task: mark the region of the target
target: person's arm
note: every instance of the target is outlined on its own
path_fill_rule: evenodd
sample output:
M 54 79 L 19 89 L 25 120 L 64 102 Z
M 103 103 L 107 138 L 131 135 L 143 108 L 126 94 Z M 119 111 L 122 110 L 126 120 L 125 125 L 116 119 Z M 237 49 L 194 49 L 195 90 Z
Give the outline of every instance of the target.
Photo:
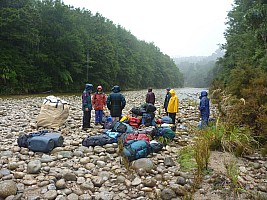
M 111 99 L 110 94 L 107 98 L 106 103 L 108 109 L 110 110 L 111 108 L 111 103 L 110 105 Z
M 126 101 L 124 96 L 122 94 L 121 97 L 121 107 L 123 110 L 126 105 Z

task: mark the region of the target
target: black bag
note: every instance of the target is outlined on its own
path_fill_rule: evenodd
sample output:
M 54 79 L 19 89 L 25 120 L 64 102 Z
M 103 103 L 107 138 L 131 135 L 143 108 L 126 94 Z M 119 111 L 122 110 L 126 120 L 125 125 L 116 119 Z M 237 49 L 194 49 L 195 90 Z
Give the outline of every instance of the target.
M 162 150 L 163 146 L 163 144 L 155 140 L 151 140 L 153 141 L 150 141 L 150 147 L 151 145 L 152 152 L 156 153 Z
M 144 108 L 140 107 L 133 107 L 131 110 L 132 114 L 134 114 L 138 116 L 142 116 L 144 112 L 145 114 L 146 110 Z
M 125 133 L 127 130 L 127 125 L 125 123 L 121 122 L 118 121 L 114 126 L 112 129 L 112 131 L 121 133 Z
M 147 114 L 148 113 L 152 113 L 156 111 L 156 107 L 152 104 L 151 103 L 147 103 L 145 106 Z
M 82 145 L 87 147 L 91 146 L 95 147 L 93 146 L 103 146 L 107 144 L 110 144 L 118 142 L 113 138 L 112 138 L 105 134 L 103 134 L 99 135 L 89 136 L 83 139 L 82 141 Z

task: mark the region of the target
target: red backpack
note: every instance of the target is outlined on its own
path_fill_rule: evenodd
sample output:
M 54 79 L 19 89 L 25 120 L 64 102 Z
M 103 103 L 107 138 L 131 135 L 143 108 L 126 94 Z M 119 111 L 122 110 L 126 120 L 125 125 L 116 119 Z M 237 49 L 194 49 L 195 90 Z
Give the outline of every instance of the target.
M 125 143 L 130 140 L 144 140 L 148 142 L 150 142 L 150 138 L 145 134 L 129 133 L 131 134 L 127 134 L 125 138 L 124 143 Z

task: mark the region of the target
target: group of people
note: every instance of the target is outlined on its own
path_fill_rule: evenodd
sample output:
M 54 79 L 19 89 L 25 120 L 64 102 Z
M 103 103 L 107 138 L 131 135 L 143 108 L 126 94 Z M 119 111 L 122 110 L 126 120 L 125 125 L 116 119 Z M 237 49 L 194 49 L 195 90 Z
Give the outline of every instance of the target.
M 174 89 L 167 88 L 166 91 L 167 91 L 165 97 L 164 104 L 164 108 L 167 116 L 168 116 L 172 119 L 172 123 L 175 124 L 176 114 L 177 112 L 178 114 L 179 106 L 179 101 L 178 97 L 175 92 Z M 149 88 L 147 93 L 146 96 L 146 103 L 150 103 L 154 105 L 155 101 L 155 95 L 151 88 Z
M 102 120 L 104 111 L 107 107 L 109 110 L 113 121 L 115 120 L 119 120 L 122 114 L 122 110 L 123 110 L 126 104 L 126 102 L 125 98 L 120 92 L 120 87 L 116 84 L 112 89 L 112 93 L 108 95 L 107 99 L 106 96 L 101 85 L 97 86 L 97 91 L 91 96 L 93 89 L 93 85 L 91 84 L 85 84 L 85 89 L 82 94 L 82 99 L 83 121 L 83 127 L 82 125 L 83 130 L 85 130 L 89 128 L 93 128 L 90 123 L 91 121 L 91 112 L 93 108 L 95 111 L 95 125 L 99 125 L 98 124 L 102 125 Z
M 126 103 L 125 97 L 120 92 L 120 87 L 117 85 L 113 86 L 111 95 L 110 93 L 107 98 L 103 90 L 102 86 L 97 86 L 97 91 L 92 95 L 93 88 L 93 84 L 86 84 L 82 96 L 83 123 L 83 130 L 93 127 L 90 125 L 91 117 L 91 112 L 93 108 L 95 111 L 95 125 L 102 124 L 102 120 L 104 111 L 107 107 L 110 112 L 113 121 L 116 120 L 120 120 L 121 115 Z M 166 88 L 166 93 L 164 101 L 164 108 L 167 116 L 169 116 L 172 120 L 173 124 L 175 124 L 176 115 L 179 109 L 179 101 L 178 97 L 175 92 L 174 89 Z M 208 123 L 210 110 L 209 109 L 209 103 L 208 94 L 206 91 L 202 91 L 200 95 L 200 103 L 199 107 L 202 127 L 206 127 Z M 149 88 L 146 97 L 146 103 L 150 103 L 154 105 L 155 103 L 155 95 L 151 88 Z

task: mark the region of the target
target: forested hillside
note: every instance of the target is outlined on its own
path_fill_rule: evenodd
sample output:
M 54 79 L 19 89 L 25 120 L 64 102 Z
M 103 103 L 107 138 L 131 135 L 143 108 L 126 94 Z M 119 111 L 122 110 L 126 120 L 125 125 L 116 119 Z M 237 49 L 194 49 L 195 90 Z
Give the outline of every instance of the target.
M 228 28 L 225 33 L 227 43 L 224 46 L 225 51 L 225 56 L 217 62 L 217 66 L 213 72 L 217 76 L 212 85 L 212 93 L 222 98 L 222 102 L 227 106 L 225 110 L 221 110 L 222 112 L 228 120 L 229 124 L 239 125 L 243 127 L 248 126 L 252 128 L 252 132 L 261 141 L 267 141 L 267 57 L 267 0 L 235 0 L 234 8 L 228 13 Z M 222 93 L 219 91 L 225 91 Z
M 209 87 L 214 77 L 213 73 L 213 69 L 218 58 L 223 57 L 224 53 L 225 52 L 219 49 L 212 54 L 213 55 L 207 56 L 198 56 L 184 57 L 180 57 L 174 58 L 174 60 L 180 70 L 183 74 L 184 78 L 184 86 L 187 87 L 193 87 L 200 88 Z
M 81 91 L 84 87 L 84 83 L 89 82 L 95 85 L 101 84 L 108 90 L 115 84 L 120 85 L 123 90 L 130 89 L 138 89 L 150 87 L 158 88 L 173 87 L 183 87 L 183 79 L 182 75 L 172 59 L 167 55 L 163 54 L 154 44 L 139 40 L 123 27 L 114 24 L 111 20 L 104 17 L 98 13 L 93 15 L 90 10 L 84 10 L 78 9 L 65 5 L 59 0 L 1 0 L 0 5 L 0 44 L 1 48 L 0 55 L 0 93 L 33 93 L 42 92 L 50 90 L 62 92 Z

